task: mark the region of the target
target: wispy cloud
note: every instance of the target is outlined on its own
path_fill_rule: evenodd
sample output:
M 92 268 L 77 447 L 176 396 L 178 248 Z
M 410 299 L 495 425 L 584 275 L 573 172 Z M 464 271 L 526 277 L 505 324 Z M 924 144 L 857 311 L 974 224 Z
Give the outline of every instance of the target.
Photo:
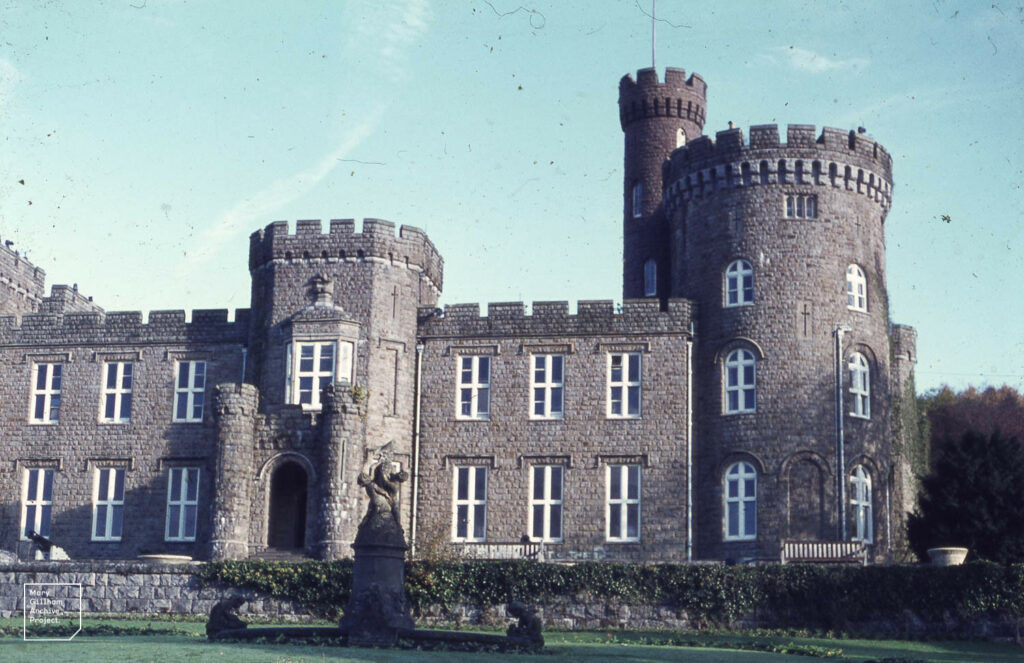
M 396 3 L 379 3 L 374 0 L 374 8 L 366 8 L 368 16 L 360 25 L 359 31 L 364 39 L 370 39 L 378 45 L 377 53 L 382 71 L 392 83 L 397 83 L 405 79 L 408 57 L 408 49 L 429 29 L 431 10 L 428 0 L 406 0 Z M 383 20 L 373 20 L 379 17 Z M 383 11 L 386 15 L 380 16 Z
M 337 145 L 306 169 L 274 181 L 263 189 L 244 199 L 222 214 L 198 239 L 195 244 L 202 248 L 191 255 L 195 263 L 201 263 L 214 254 L 226 243 L 234 241 L 237 235 L 265 222 L 276 210 L 310 191 L 329 175 L 344 157 L 374 131 L 381 109 L 377 108 L 366 115 L 369 119 L 347 130 Z
M 9 61 L 5 59 L 0 59 L 0 106 L 5 105 L 11 97 L 13 90 L 22 79 L 22 75 L 14 65 Z
M 869 63 L 868 59 L 860 58 L 834 59 L 807 49 L 794 46 L 789 46 L 778 49 L 785 61 L 792 67 L 797 70 L 815 74 L 843 70 L 863 70 Z

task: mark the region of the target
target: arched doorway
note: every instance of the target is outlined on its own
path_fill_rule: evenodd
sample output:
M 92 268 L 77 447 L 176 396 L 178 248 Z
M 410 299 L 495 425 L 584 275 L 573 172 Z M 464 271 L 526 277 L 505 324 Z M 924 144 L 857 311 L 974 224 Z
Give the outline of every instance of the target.
M 270 479 L 270 491 L 267 547 L 282 550 L 292 550 L 305 548 L 308 478 L 305 471 L 297 462 L 285 462 L 274 469 Z

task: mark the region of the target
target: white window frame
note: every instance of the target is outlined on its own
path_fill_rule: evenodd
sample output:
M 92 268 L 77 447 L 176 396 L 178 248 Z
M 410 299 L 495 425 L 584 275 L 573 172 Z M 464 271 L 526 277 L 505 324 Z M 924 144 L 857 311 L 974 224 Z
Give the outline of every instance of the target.
M 491 393 L 490 388 L 493 365 L 490 355 L 461 355 L 456 357 L 457 384 L 456 389 L 456 418 L 463 420 L 488 420 L 490 416 Z
M 854 417 L 870 419 L 870 370 L 868 361 L 863 354 L 855 352 L 851 354 L 848 360 L 848 366 L 850 382 L 849 391 L 851 399 L 851 409 L 849 414 Z
M 202 422 L 205 408 L 206 379 L 208 366 L 206 361 L 196 360 L 182 360 L 176 362 L 175 373 L 175 391 L 172 416 L 172 422 Z
M 742 259 L 731 262 L 728 266 L 725 273 L 726 290 L 725 307 L 748 306 L 754 303 L 754 273 L 751 263 Z
M 617 352 L 607 354 L 607 403 L 606 414 L 608 418 L 627 419 L 641 418 L 642 412 L 642 353 Z
M 561 465 L 533 465 L 530 472 L 528 530 L 532 541 L 555 542 L 563 541 L 564 536 L 564 480 L 565 468 Z
M 31 391 L 29 419 L 30 423 L 48 425 L 57 424 L 59 420 L 63 375 L 63 365 L 59 363 L 37 363 L 33 365 L 31 384 Z
M 786 194 L 784 203 L 785 207 L 785 218 L 809 219 L 813 219 L 817 218 L 817 197 L 813 194 Z
M 103 363 L 102 386 L 100 404 L 99 419 L 101 423 L 129 423 L 131 416 L 131 409 L 134 378 L 134 363 L 129 361 L 112 361 Z M 112 405 L 112 413 L 107 415 L 108 403 Z
M 738 348 L 729 352 L 724 363 L 724 414 L 734 414 L 756 412 L 756 383 L 757 359 L 752 351 L 742 348 Z
M 755 540 L 757 536 L 757 472 L 749 462 L 741 461 L 729 465 L 723 478 L 723 537 L 725 541 Z M 747 516 L 752 512 L 753 524 L 749 532 Z M 732 513 L 735 506 L 735 514 Z
M 196 541 L 200 467 L 169 467 L 168 476 L 168 486 L 165 531 L 165 541 Z
M 643 217 L 644 188 L 642 180 L 638 180 L 633 183 L 633 186 L 631 192 L 631 214 L 634 219 L 638 219 Z
M 126 490 L 126 471 L 124 467 L 97 467 L 94 474 L 93 491 L 93 508 L 91 534 L 91 541 L 120 541 L 122 537 L 124 528 L 124 498 Z M 119 523 L 114 514 L 120 514 Z M 102 528 L 99 534 L 97 528 L 98 524 Z
M 29 529 L 45 537 L 49 537 L 52 518 L 53 495 L 55 472 L 53 468 L 34 468 L 26 468 L 23 477 L 20 540 L 28 540 L 27 533 Z
M 300 404 L 305 411 L 318 411 L 323 407 L 320 398 L 322 389 L 328 384 L 339 381 L 351 383 L 353 343 L 334 339 L 295 339 L 286 348 L 286 385 L 285 402 L 289 404 Z M 322 368 L 323 353 L 325 347 L 330 347 L 333 354 L 333 359 L 330 370 Z M 311 369 L 303 370 L 303 348 L 312 348 Z M 302 379 L 309 379 L 309 389 L 302 389 Z M 304 392 L 308 393 L 308 402 L 303 402 Z
M 854 516 L 854 530 L 852 534 L 852 540 L 859 540 L 869 544 L 873 542 L 873 520 L 872 487 L 871 473 L 864 465 L 857 465 L 853 470 L 849 479 L 851 484 L 850 501 Z
M 537 354 L 531 356 L 530 418 L 537 420 L 555 420 L 564 418 L 565 378 L 565 356 L 557 354 Z
M 479 542 L 486 541 L 487 525 L 487 509 L 488 467 L 483 465 L 456 465 L 453 469 L 452 500 L 452 542 Z M 460 534 L 460 527 L 464 523 L 463 532 Z M 460 490 L 465 486 L 465 491 Z
M 641 499 L 642 473 L 640 464 L 606 465 L 606 527 L 605 534 L 607 542 L 639 542 L 641 537 Z M 629 529 L 629 522 L 631 513 L 635 521 L 635 533 L 631 535 Z M 613 480 L 618 478 L 618 495 L 613 490 Z
M 862 268 L 856 264 L 850 264 L 847 269 L 846 275 L 847 297 L 847 308 L 854 311 L 867 312 L 867 281 L 866 276 Z
M 657 261 L 653 258 L 648 258 L 644 264 L 643 278 L 644 296 L 649 297 L 657 296 Z

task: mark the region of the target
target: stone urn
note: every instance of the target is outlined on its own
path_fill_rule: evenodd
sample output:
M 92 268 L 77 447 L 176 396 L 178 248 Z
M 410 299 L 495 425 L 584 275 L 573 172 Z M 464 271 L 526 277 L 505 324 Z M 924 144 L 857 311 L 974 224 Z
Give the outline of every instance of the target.
M 968 548 L 958 547 L 936 547 L 927 550 L 932 566 L 947 566 L 962 565 L 968 552 Z

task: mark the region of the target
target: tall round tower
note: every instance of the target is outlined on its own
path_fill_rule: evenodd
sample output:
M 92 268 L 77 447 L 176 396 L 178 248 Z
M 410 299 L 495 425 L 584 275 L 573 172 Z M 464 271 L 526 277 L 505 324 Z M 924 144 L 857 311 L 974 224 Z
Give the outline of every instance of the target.
M 893 457 L 889 317 L 885 278 L 884 221 L 892 199 L 891 157 L 882 146 L 861 134 L 826 128 L 817 136 L 813 126 L 789 125 L 786 143 L 781 143 L 776 125 L 752 126 L 748 144 L 739 128 L 718 132 L 715 141 L 702 136 L 673 153 L 665 171 L 663 206 L 670 232 L 669 251 L 674 257 L 671 294 L 696 300 L 699 310 L 694 385 L 696 403 L 697 551 L 704 558 L 777 557 L 780 540 L 863 539 L 883 556 L 891 545 L 890 488 Z
M 621 126 L 625 135 L 623 298 L 635 298 L 658 295 L 665 298 L 669 293 L 670 256 L 665 218 L 661 211 L 662 189 L 662 167 L 672 150 L 701 135 L 705 114 L 707 85 L 699 75 L 693 74 L 687 80 L 684 69 L 666 68 L 664 83 L 660 83 L 655 68 L 639 69 L 636 79 L 627 74 L 620 80 L 619 109 Z

